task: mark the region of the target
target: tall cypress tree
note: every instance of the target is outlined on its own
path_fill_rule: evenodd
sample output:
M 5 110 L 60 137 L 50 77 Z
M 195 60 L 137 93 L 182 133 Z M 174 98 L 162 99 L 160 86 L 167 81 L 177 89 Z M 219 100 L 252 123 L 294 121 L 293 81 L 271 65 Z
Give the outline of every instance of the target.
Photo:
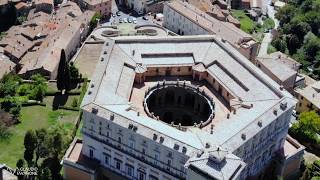
M 65 73 L 64 78 L 65 76 L 65 82 L 64 80 L 65 84 L 65 87 L 66 91 L 67 91 L 71 90 L 71 86 L 70 82 L 71 84 L 70 73 L 70 68 L 68 63 L 66 63 L 65 68 Z
M 62 91 L 66 87 L 65 82 L 65 78 L 64 80 L 65 76 L 66 62 L 66 57 L 64 49 L 62 49 L 61 52 L 60 60 L 58 69 L 57 80 L 57 86 L 58 90 Z

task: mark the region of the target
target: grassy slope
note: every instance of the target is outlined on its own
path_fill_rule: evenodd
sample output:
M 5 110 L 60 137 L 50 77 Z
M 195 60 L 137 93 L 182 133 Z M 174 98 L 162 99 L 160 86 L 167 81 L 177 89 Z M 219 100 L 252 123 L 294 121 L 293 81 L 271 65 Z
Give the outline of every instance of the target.
M 244 12 L 243 10 L 232 10 L 232 16 L 239 20 L 240 22 L 240 28 L 244 31 L 248 33 L 252 33 L 252 32 L 254 29 L 255 25 L 254 21 L 249 18 Z
M 62 113 L 63 117 L 62 121 L 63 121 L 66 129 L 72 129 L 73 125 L 72 126 L 72 121 L 78 116 L 78 112 L 62 110 L 52 111 L 49 107 L 35 106 L 31 106 L 29 107 L 23 107 L 21 113 L 21 123 L 12 128 L 11 129 L 12 136 L 8 140 L 4 140 L 0 141 L 0 163 L 5 163 L 11 167 L 15 167 L 16 163 L 19 158 L 23 158 L 24 147 L 23 142 L 24 136 L 26 131 L 30 129 L 47 128 L 58 123 L 57 121 Z

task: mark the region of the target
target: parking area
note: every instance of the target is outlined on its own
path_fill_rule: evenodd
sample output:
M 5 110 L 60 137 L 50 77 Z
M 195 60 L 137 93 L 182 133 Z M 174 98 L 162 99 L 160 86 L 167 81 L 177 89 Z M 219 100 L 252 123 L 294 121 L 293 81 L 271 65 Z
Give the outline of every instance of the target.
M 154 21 L 156 20 L 154 19 L 152 14 L 151 13 L 143 15 L 139 15 L 134 12 L 127 11 L 122 9 L 123 10 L 119 9 L 121 10 L 112 13 L 112 15 L 108 21 L 104 22 L 101 23 L 102 26 L 106 26 L 124 24 L 145 25 L 153 25 L 155 24 L 160 25 Z

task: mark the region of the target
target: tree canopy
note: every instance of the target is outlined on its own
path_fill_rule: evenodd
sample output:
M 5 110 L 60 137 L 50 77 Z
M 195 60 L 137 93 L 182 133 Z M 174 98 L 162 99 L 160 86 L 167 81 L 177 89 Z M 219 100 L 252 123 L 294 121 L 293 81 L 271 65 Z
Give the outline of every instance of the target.
M 28 164 L 29 167 L 38 167 L 38 173 L 37 179 L 61 179 L 60 171 L 62 167 L 60 164 L 60 161 L 64 154 L 65 149 L 67 148 L 72 139 L 70 132 L 65 129 L 62 125 L 57 125 L 59 126 L 54 126 L 48 129 L 44 129 L 30 130 L 25 134 L 24 145 L 25 151 L 24 155 L 24 159 Z M 19 159 L 16 165 L 23 166 L 23 160 Z
M 319 11 L 320 7 L 320 0 L 290 0 L 287 5 L 282 8 L 276 13 L 276 17 L 280 22 L 280 26 L 278 30 L 280 32 L 280 36 L 273 40 L 272 45 L 279 51 L 287 53 L 300 62 L 303 66 L 304 70 L 308 71 L 308 67 L 312 66 L 316 71 L 311 72 L 313 77 L 317 79 L 320 78 L 320 75 L 317 69 L 320 69 L 320 15 Z
M 320 139 L 318 133 L 320 133 L 320 117 L 315 111 L 312 111 L 308 112 L 304 112 L 300 114 L 298 122 L 293 124 L 293 126 L 291 127 L 289 132 L 296 138 L 299 140 L 309 143 L 316 144 L 320 144 Z

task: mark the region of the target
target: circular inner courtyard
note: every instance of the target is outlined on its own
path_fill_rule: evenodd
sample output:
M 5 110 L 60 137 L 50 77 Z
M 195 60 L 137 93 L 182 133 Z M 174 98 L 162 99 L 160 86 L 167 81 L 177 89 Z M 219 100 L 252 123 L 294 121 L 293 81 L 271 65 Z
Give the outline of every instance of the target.
M 159 118 L 163 122 L 170 124 L 185 126 L 192 126 L 196 124 L 202 124 L 207 122 L 211 120 L 213 116 L 214 112 L 214 104 L 205 94 L 195 87 L 182 85 L 183 86 L 175 85 L 165 85 L 159 86 L 159 84 L 154 87 L 149 89 L 146 96 L 146 103 L 147 107 L 146 109 L 147 113 Z

